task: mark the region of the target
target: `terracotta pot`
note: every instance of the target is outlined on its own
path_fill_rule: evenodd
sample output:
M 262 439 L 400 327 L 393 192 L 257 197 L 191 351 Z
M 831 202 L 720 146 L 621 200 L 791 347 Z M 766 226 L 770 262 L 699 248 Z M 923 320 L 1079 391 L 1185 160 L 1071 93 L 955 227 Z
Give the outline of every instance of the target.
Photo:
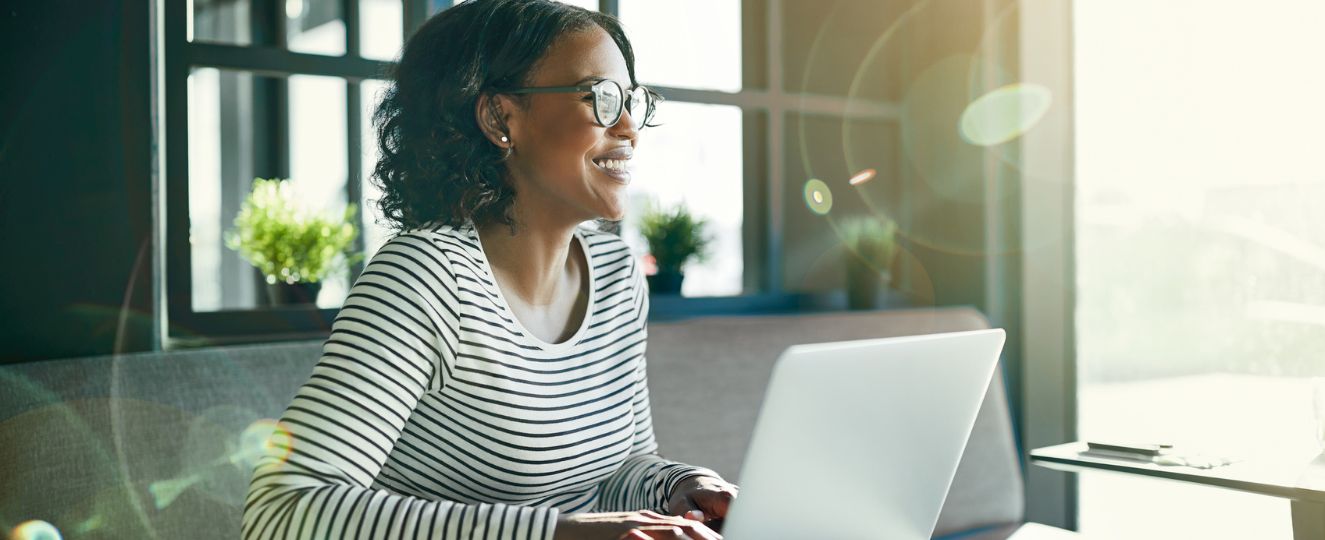
M 680 294 L 681 289 L 684 276 L 679 270 L 668 270 L 660 269 L 657 273 L 651 276 L 646 277 L 652 294 Z
M 268 305 L 275 306 L 310 304 L 315 304 L 321 287 L 323 283 L 298 283 L 290 284 L 279 281 L 275 283 L 266 284 Z
M 848 308 L 852 310 L 873 310 L 882 308 L 882 293 L 886 293 L 890 282 L 890 274 L 875 269 L 855 254 L 848 252 L 846 259 L 846 275 Z

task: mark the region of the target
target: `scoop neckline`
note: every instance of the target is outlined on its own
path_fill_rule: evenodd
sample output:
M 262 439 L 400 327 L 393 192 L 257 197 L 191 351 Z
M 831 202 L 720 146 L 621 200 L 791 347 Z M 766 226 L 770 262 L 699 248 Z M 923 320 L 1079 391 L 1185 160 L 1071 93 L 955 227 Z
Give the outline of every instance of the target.
M 585 267 L 589 275 L 588 301 L 584 315 L 576 333 L 560 343 L 549 343 L 536 336 L 526 328 L 508 304 L 492 269 L 477 228 L 470 224 L 466 231 L 478 247 L 480 255 L 480 263 L 485 274 L 491 278 L 496 302 L 508 315 L 513 324 L 525 340 L 543 351 L 555 353 L 563 352 L 580 343 L 589 328 L 596 301 L 595 294 L 596 273 L 592 264 L 588 244 L 579 227 L 574 230 L 574 238 L 580 243 L 585 259 Z

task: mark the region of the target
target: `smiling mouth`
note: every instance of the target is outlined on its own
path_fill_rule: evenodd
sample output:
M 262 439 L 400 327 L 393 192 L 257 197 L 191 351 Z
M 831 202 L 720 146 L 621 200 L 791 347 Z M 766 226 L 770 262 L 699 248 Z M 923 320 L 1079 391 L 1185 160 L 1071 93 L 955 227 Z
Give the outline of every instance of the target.
M 594 163 L 601 168 L 614 172 L 627 172 L 627 165 L 629 160 L 619 159 L 601 159 L 599 160 L 594 160 Z

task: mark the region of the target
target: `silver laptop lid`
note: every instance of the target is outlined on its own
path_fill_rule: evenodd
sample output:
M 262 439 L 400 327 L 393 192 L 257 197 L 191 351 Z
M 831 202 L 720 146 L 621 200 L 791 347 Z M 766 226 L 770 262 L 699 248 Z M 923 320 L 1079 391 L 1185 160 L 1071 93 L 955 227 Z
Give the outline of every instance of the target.
M 795 346 L 785 350 L 775 366 L 741 474 L 741 492 L 724 522 L 723 535 L 727 540 L 815 539 L 820 540 L 929 540 L 1006 338 L 1003 329 L 968 332 Z

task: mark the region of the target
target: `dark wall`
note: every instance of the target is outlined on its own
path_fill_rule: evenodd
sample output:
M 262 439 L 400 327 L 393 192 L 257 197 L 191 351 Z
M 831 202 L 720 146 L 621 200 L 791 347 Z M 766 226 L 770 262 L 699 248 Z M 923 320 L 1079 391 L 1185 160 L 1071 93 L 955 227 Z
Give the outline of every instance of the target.
M 0 363 L 150 349 L 151 263 L 151 158 L 149 17 L 148 2 L 70 0 L 0 1 L 0 247 Z

